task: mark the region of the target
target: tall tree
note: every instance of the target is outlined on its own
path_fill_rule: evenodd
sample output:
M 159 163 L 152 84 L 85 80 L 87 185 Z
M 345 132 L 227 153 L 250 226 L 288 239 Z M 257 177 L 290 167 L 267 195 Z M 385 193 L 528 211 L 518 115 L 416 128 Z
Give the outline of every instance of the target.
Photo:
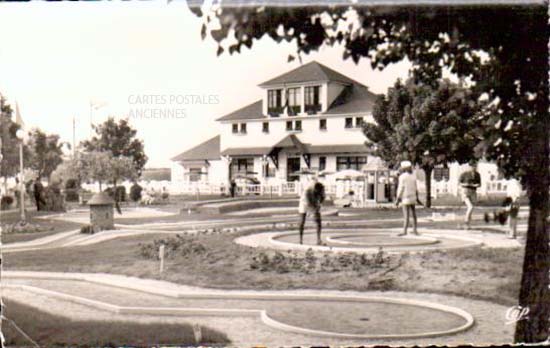
M 426 195 L 426 206 L 431 207 L 431 175 L 435 166 L 440 165 L 445 166 L 453 162 L 463 163 L 474 157 L 474 149 L 481 139 L 471 131 L 476 129 L 476 123 L 481 110 L 481 106 L 474 94 L 463 86 L 451 82 L 447 79 L 439 81 L 436 87 L 422 83 L 418 83 L 411 79 L 404 84 L 398 80 L 393 87 L 389 89 L 387 95 L 378 98 L 373 113 L 374 123 L 365 123 L 364 132 L 367 138 L 367 145 L 374 155 L 378 156 L 394 166 L 403 160 L 408 160 L 422 169 L 425 173 Z
M 64 143 L 60 142 L 59 136 L 55 134 L 47 134 L 38 129 L 34 129 L 30 134 L 29 142 L 28 142 L 30 153 L 29 160 L 28 158 L 29 167 L 37 171 L 37 175 L 39 179 L 45 178 L 49 178 L 52 173 L 62 161 L 63 152 L 62 149 Z
M 5 185 L 7 179 L 18 174 L 20 170 L 20 156 L 19 149 L 20 141 L 17 137 L 16 134 L 20 127 L 18 124 L 13 121 L 13 110 L 4 97 L 0 93 L 0 136 L 2 140 L 2 165 L 0 169 L 0 175 L 3 177 Z M 24 146 L 24 158 L 28 158 L 29 152 L 27 146 Z
M 481 117 L 479 131 L 483 136 L 482 147 L 487 158 L 495 161 L 506 176 L 518 176 L 527 189 L 529 200 L 529 221 L 519 300 L 519 306 L 530 308 L 529 316 L 517 322 L 515 338 L 516 342 L 532 343 L 545 341 L 549 336 L 550 290 L 550 252 L 548 227 L 550 172 L 550 123 L 548 119 L 548 48 L 549 30 L 546 1 L 525 0 L 520 6 L 502 5 L 457 6 L 448 1 L 445 5 L 421 6 L 405 1 L 388 1 L 392 5 L 358 6 L 289 7 L 256 5 L 220 6 L 206 17 L 200 33 L 204 39 L 209 34 L 219 43 L 218 54 L 239 52 L 243 45 L 250 48 L 255 41 L 266 35 L 279 42 L 283 40 L 296 43 L 298 54 L 306 54 L 323 46 L 342 45 L 344 59 L 350 58 L 357 62 L 362 58 L 369 59 L 373 67 L 382 69 L 392 63 L 406 59 L 412 63 L 412 72 L 417 80 L 429 82 L 441 77 L 443 67 L 460 76 L 471 78 L 476 93 L 485 95 L 495 108 Z M 188 0 L 192 12 L 202 17 L 202 0 Z M 486 61 L 480 51 L 487 55 Z
M 128 120 L 122 119 L 117 123 L 112 117 L 103 123 L 94 127 L 96 135 L 82 143 L 83 147 L 86 151 L 108 151 L 115 157 L 125 156 L 131 158 L 136 169 L 140 174 L 143 169 L 147 161 L 147 157 L 144 152 L 144 145 L 142 140 L 136 138 L 137 131 L 129 125 Z

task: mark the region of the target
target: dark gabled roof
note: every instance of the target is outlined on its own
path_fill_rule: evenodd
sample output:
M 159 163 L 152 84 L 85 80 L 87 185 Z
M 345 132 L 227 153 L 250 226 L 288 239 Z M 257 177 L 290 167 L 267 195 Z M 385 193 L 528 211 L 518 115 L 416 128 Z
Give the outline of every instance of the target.
M 349 145 L 313 145 L 307 146 L 308 150 L 308 153 L 313 154 L 322 154 L 343 153 L 367 153 L 368 150 L 365 144 L 351 144 Z
M 307 153 L 307 146 L 299 140 L 297 136 L 293 134 L 292 134 L 285 136 L 283 139 L 273 146 L 273 148 L 294 148 L 300 152 L 301 153 Z
M 349 86 L 346 86 L 340 94 L 332 103 L 324 114 L 338 114 L 359 113 L 372 112 L 376 100 L 378 96 L 368 90 L 368 88 L 362 85 L 355 83 Z
M 258 85 L 262 87 L 273 85 L 279 85 L 289 83 L 296 83 L 320 81 L 329 81 L 340 82 L 346 84 L 352 84 L 357 82 L 342 74 L 315 61 L 313 61 L 295 69 L 269 80 Z
M 220 136 L 218 135 L 176 156 L 171 159 L 173 161 L 185 161 L 208 160 L 220 160 Z
M 232 112 L 218 119 L 215 121 L 241 120 L 252 119 L 257 119 L 266 118 L 266 116 L 262 114 L 262 100 L 259 100 L 242 108 Z
M 266 155 L 270 152 L 272 148 L 270 147 L 247 147 L 243 148 L 228 148 L 222 151 L 221 154 L 225 156 L 233 156 L 238 155 L 243 156 Z

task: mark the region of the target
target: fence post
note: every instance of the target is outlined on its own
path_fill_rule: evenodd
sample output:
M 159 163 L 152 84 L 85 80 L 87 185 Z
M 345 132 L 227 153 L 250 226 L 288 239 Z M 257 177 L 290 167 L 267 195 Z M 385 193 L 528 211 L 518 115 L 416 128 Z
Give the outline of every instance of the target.
M 159 247 L 159 254 L 160 264 L 159 273 L 162 274 L 164 269 L 164 262 L 165 254 L 164 256 L 165 250 L 165 245 L 163 244 L 162 243 Z

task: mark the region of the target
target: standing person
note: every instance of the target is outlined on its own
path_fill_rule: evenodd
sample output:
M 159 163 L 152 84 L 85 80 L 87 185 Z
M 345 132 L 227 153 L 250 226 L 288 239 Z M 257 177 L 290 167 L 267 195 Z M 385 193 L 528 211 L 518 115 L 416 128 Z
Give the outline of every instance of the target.
M 43 207 L 46 203 L 43 197 L 42 196 L 44 189 L 39 177 L 34 182 L 33 188 L 33 192 L 35 200 L 37 211 L 41 211 Z
M 235 197 L 236 189 L 236 183 L 234 179 L 232 179 L 230 183 L 230 185 L 229 189 L 231 197 L 233 198 Z
M 507 196 L 505 201 L 507 205 L 508 218 L 509 228 L 508 238 L 513 239 L 517 238 L 517 222 L 520 208 L 519 199 L 521 195 L 522 189 L 520 182 L 516 179 L 511 179 L 508 184 L 507 189 Z
M 325 192 L 324 187 L 317 179 L 317 177 L 313 177 L 308 184 L 302 193 L 300 198 L 298 211 L 300 215 L 299 232 L 300 240 L 300 244 L 303 244 L 303 235 L 306 217 L 308 213 L 312 213 L 315 219 L 317 236 L 317 245 L 322 245 L 321 236 L 321 205 L 325 198 Z
M 418 235 L 417 228 L 417 219 L 415 207 L 415 203 L 422 205 L 418 197 L 418 192 L 417 188 L 416 177 L 413 173 L 411 161 L 403 161 L 400 165 L 401 174 L 398 179 L 398 184 L 396 202 L 396 206 L 402 203 L 403 216 L 404 220 L 403 232 L 397 235 L 399 236 L 403 236 L 407 234 L 409 223 L 409 219 L 412 214 L 413 221 L 413 234 Z
M 475 204 L 477 201 L 477 188 L 481 186 L 481 179 L 480 175 L 477 171 L 477 163 L 474 161 L 469 161 L 469 169 L 460 175 L 459 179 L 459 183 L 462 189 L 462 198 L 467 207 L 467 210 L 465 215 L 464 224 L 464 229 L 470 229 L 470 225 Z

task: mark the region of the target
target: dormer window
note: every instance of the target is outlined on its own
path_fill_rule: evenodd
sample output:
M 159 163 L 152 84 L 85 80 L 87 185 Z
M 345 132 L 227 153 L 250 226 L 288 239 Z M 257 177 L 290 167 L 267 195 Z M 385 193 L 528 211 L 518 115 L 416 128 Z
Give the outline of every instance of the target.
M 353 128 L 353 118 L 349 117 L 351 118 L 345 118 L 345 128 L 350 129 L 348 128 Z
M 310 87 L 305 87 L 305 111 L 309 114 L 314 114 L 320 111 L 321 110 L 320 95 L 320 86 L 308 86 Z
M 232 124 L 232 133 L 238 133 L 239 131 L 239 125 L 237 123 L 233 123 L 235 124 Z
M 356 128 L 360 128 L 362 127 L 364 122 L 363 117 L 356 117 Z
M 325 119 L 320 119 L 319 122 L 319 129 L 322 130 L 327 130 L 327 120 Z
M 269 133 L 269 123 L 267 122 L 263 122 L 262 127 L 262 132 L 265 133 Z
M 240 126 L 240 133 L 242 134 L 246 134 L 247 132 L 247 128 L 246 123 L 241 123 Z
M 293 116 L 296 115 L 301 112 L 301 88 L 288 88 L 287 91 L 287 105 L 288 107 L 287 112 L 289 116 Z
M 268 90 L 268 107 L 267 111 L 270 116 L 274 117 L 278 116 L 283 112 L 282 95 L 282 89 L 275 89 L 271 90 Z

